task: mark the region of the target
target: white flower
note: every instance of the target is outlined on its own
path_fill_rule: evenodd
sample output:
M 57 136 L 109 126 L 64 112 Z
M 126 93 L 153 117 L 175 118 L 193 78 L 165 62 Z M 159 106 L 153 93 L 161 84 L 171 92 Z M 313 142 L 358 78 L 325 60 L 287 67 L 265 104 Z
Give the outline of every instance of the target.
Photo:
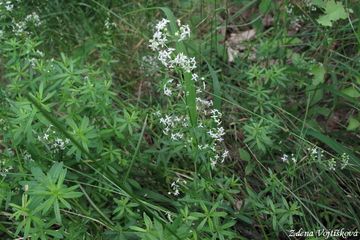
M 28 32 L 25 32 L 26 24 L 25 22 L 21 21 L 17 23 L 13 23 L 12 29 L 13 27 L 13 32 L 18 36 L 24 33 L 26 33 Z
M 172 133 L 171 135 L 171 139 L 176 141 L 182 139 L 184 135 L 183 133 Z
M 341 170 L 343 170 L 348 165 L 350 158 L 348 154 L 344 153 L 341 155 Z
M 167 40 L 167 36 L 162 31 L 162 29 L 158 29 L 158 30 L 154 32 L 153 37 L 153 38 L 149 40 L 150 45 L 148 46 L 154 51 L 155 51 L 159 50 L 160 46 L 162 48 L 166 46 Z
M 217 125 L 220 125 L 221 124 L 221 120 L 220 118 L 222 117 L 222 113 L 218 110 L 217 109 L 213 109 L 212 111 L 211 109 L 211 117 Z
M 156 28 L 157 31 L 160 31 L 164 29 L 170 21 L 168 19 L 164 19 L 164 18 L 158 22 L 155 28 Z
M 180 26 L 180 37 L 178 41 L 182 41 L 190 37 L 190 30 L 189 25 L 184 25 Z
M 173 191 L 174 192 L 168 192 L 169 195 L 172 194 L 175 196 L 178 196 L 180 194 L 180 190 L 179 192 L 180 187 L 179 184 L 180 180 L 179 177 L 176 181 L 172 182 L 170 186 Z
M 287 162 L 288 160 L 288 155 L 287 154 L 283 154 L 282 158 L 280 159 L 284 162 Z
M 224 129 L 223 127 L 218 127 L 220 128 L 214 128 L 208 131 L 208 133 L 210 136 L 210 137 L 219 142 L 222 142 L 223 140 L 222 136 L 226 135 L 225 134 Z
M 42 51 L 38 50 L 36 50 L 36 52 L 40 57 L 44 57 L 44 53 Z
M 24 151 L 24 160 L 27 161 L 34 161 L 32 158 L 31 154 L 26 151 Z
M 229 151 L 225 149 L 225 150 L 221 156 L 221 162 L 222 164 L 229 155 Z
M 25 17 L 25 22 L 30 22 L 34 23 L 35 26 L 40 26 L 41 24 L 40 18 L 37 13 L 34 12 L 30 14 Z
M 171 89 L 167 87 L 167 85 L 172 83 L 173 81 L 173 79 L 169 79 L 165 85 L 164 84 L 163 91 L 165 95 L 170 97 L 172 94 L 172 93 Z
M 213 101 L 211 100 L 204 100 L 198 97 L 196 98 L 196 102 L 206 107 L 210 107 L 213 106 Z
M 197 77 L 199 76 L 195 73 L 192 74 L 192 80 L 196 82 L 197 82 L 199 77 Z
M 172 65 L 181 67 L 181 68 L 187 72 L 191 72 L 192 70 L 196 68 L 196 62 L 195 58 L 190 58 L 182 53 L 180 53 L 176 55 L 176 56 L 172 61 Z
M 14 7 L 14 5 L 10 2 L 12 1 L 7 1 L 5 4 L 5 9 L 8 11 L 12 11 Z
M 328 167 L 330 171 L 335 171 L 336 170 L 335 166 L 336 168 L 336 162 L 334 158 L 331 158 L 328 162 Z
M 171 48 L 167 48 L 169 49 L 159 51 L 158 59 L 166 68 L 170 63 L 171 65 L 171 53 L 176 49 Z
M 48 140 L 49 136 L 49 134 L 45 133 L 43 137 L 44 140 Z

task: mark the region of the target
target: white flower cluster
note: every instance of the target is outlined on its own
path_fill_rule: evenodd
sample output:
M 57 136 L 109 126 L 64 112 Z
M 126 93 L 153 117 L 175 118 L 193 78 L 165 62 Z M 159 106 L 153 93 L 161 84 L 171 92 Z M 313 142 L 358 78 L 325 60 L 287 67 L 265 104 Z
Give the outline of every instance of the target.
M 349 164 L 350 156 L 348 154 L 344 153 L 341 155 L 341 169 L 345 169 L 348 165 Z
M 283 156 L 281 158 L 282 161 L 288 163 L 289 161 L 289 156 L 287 154 L 283 154 Z M 292 152 L 291 157 L 291 161 L 294 163 L 298 162 L 297 161 L 297 159 L 296 159 L 294 154 Z
M 1 7 L 4 3 L 4 7 L 7 11 L 11 12 L 13 10 L 14 6 L 14 4 L 10 1 L 6 1 L 5 3 L 1 2 L 0 1 L 0 5 Z
M 316 5 L 314 4 L 312 0 L 304 0 L 304 2 L 307 8 L 308 8 L 312 11 L 316 11 L 317 9 Z
M 175 55 L 173 53 L 176 49 L 167 47 L 168 39 L 169 34 L 168 33 L 167 26 L 170 21 L 166 19 L 161 19 L 163 20 L 159 21 L 155 27 L 155 31 L 153 35 L 152 39 L 149 40 L 149 47 L 154 51 L 158 51 L 158 60 L 162 63 L 164 67 L 171 69 L 177 67 L 181 68 L 187 72 L 190 72 L 196 68 L 196 62 L 195 58 L 191 58 L 187 56 L 183 53 L 179 53 Z M 190 29 L 188 25 L 180 25 L 180 36 L 178 41 L 182 41 L 186 39 L 190 36 Z
M 176 140 L 172 138 L 181 139 L 183 136 L 183 134 L 178 132 L 177 133 L 173 133 L 172 130 L 175 129 L 180 128 L 184 128 L 188 127 L 188 118 L 185 116 L 169 115 L 165 115 L 165 116 L 160 118 L 160 123 L 164 125 L 163 133 L 166 135 L 168 135 L 170 134 L 172 139 L 174 140 Z
M 15 155 L 12 149 L 8 148 L 6 148 L 3 153 L 1 149 L 0 150 L 0 157 L 1 155 L 0 162 L 0 176 L 5 177 L 9 171 L 13 169 L 13 167 L 11 165 L 9 166 L 8 167 L 9 163 L 7 160 L 7 158 L 10 158 L 14 156 Z M 4 156 L 1 156 L 2 155 Z
M 180 21 L 179 23 L 178 21 L 178 25 L 180 25 L 180 36 L 178 41 L 182 41 L 188 38 L 190 38 L 190 33 L 191 33 L 189 25 L 181 25 Z
M 66 146 L 70 143 L 70 140 L 66 138 L 67 139 L 64 139 L 58 136 L 56 136 L 56 131 L 52 130 L 52 125 L 50 125 L 42 136 L 38 135 L 38 140 L 43 143 L 50 147 L 51 150 L 56 153 L 57 152 L 64 150 L 65 150 Z
M 41 25 L 41 21 L 39 16 L 36 12 L 32 12 L 32 13 L 26 16 L 25 18 L 25 22 L 29 23 L 30 22 L 34 24 L 35 26 L 39 26 Z
M 311 159 L 315 161 L 321 161 L 323 159 L 324 155 L 324 151 L 315 146 L 316 147 L 311 148 L 307 148 L 307 151 Z
M 348 154 L 344 153 L 340 156 L 340 164 L 339 162 L 340 168 L 341 170 L 345 169 L 349 164 L 350 156 Z M 327 161 L 327 166 L 330 171 L 334 171 L 336 170 L 337 162 L 335 159 L 336 158 L 332 158 Z
M 25 31 L 26 27 L 26 22 L 22 21 L 21 21 L 17 23 L 15 22 L 14 21 L 12 26 L 13 30 L 13 33 L 17 36 L 19 36 L 23 34 L 29 34 L 27 33 L 29 32 Z
M 109 30 L 113 27 L 116 27 L 116 23 L 112 22 L 110 22 L 110 18 L 107 18 L 105 21 L 104 25 L 107 30 Z
M 333 158 L 332 158 L 328 160 L 328 169 L 331 171 L 335 171 L 336 169 L 336 160 Z
M 210 158 L 211 166 L 214 168 L 218 162 L 223 163 L 225 160 L 229 155 L 229 151 L 225 149 L 221 154 L 217 153 L 215 153 L 215 155 L 214 156 Z M 217 151 L 213 151 L 215 152 Z
M 30 34 L 27 30 L 28 24 L 30 23 L 37 27 L 39 27 L 41 24 L 42 23 L 39 16 L 36 12 L 32 12 L 31 14 L 27 15 L 23 21 L 16 22 L 13 20 L 12 26 L 12 30 L 15 35 L 18 36 L 24 35 L 28 35 Z
M 166 35 L 167 29 L 167 25 L 170 21 L 166 19 L 161 19 L 163 20 L 159 21 L 155 28 L 156 30 L 154 34 L 153 33 L 153 38 L 149 40 L 150 45 L 148 46 L 154 51 L 156 51 L 160 49 L 165 47 L 168 40 L 167 39 L 167 33 Z
M 184 184 L 188 183 L 186 181 L 179 178 L 178 178 L 173 182 L 171 183 L 170 187 L 172 191 L 169 191 L 168 194 L 171 195 L 178 196 L 180 193 L 180 184 Z
M 223 163 L 229 155 L 228 151 L 223 149 L 220 145 L 224 140 L 225 131 L 221 124 L 222 115 L 220 111 L 213 108 L 213 101 L 210 99 L 202 98 L 198 96 L 206 88 L 205 79 L 192 71 L 198 66 L 194 57 L 190 57 L 170 46 L 170 43 L 179 42 L 183 41 L 189 38 L 191 34 L 189 25 L 182 25 L 178 19 L 177 24 L 180 30 L 172 36 L 168 30 L 168 24 L 171 22 L 167 19 L 163 19 L 156 24 L 153 36 L 149 41 L 149 46 L 153 51 L 157 53 L 157 58 L 161 65 L 167 69 L 172 76 L 175 72 L 175 68 L 184 72 L 191 73 L 191 80 L 199 86 L 196 86 L 196 108 L 199 114 L 197 125 L 209 137 L 198 143 L 198 150 L 209 159 L 213 168 L 219 162 Z M 183 140 L 187 143 L 191 144 L 189 131 L 185 131 L 188 126 L 189 118 L 175 114 L 167 115 L 160 118 L 160 122 L 163 126 L 163 133 L 170 136 L 171 139 L 175 141 Z M 174 98 L 176 91 L 176 96 L 183 95 L 187 96 L 188 92 L 184 94 L 185 90 L 182 83 L 175 78 L 171 78 L 162 86 L 163 94 L 168 97 Z
M 222 142 L 224 140 L 223 137 L 225 134 L 224 128 L 222 127 L 217 127 L 219 128 L 214 128 L 209 130 L 208 132 L 209 136 L 215 140 L 215 141 Z
M 333 158 L 328 159 L 324 157 L 324 150 L 321 149 L 315 146 L 316 147 L 308 148 L 306 150 L 308 159 L 309 159 L 315 162 L 321 163 L 331 171 L 336 171 L 337 161 Z M 339 163 L 341 170 L 345 169 L 349 164 L 349 162 L 350 158 L 348 154 L 344 153 L 340 156 L 340 163 Z M 297 158 L 296 160 L 294 153 L 293 155 L 292 153 L 290 159 L 288 154 L 283 154 L 281 158 L 283 162 L 289 163 L 289 159 L 290 160 L 295 163 L 297 162 Z
M 34 161 L 31 154 L 27 151 L 25 150 L 23 154 L 24 154 L 24 160 L 27 161 Z

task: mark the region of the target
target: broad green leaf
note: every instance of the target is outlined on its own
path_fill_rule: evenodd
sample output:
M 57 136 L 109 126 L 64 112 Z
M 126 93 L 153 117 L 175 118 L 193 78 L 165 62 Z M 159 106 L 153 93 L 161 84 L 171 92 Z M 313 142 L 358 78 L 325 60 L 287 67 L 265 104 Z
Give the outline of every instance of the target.
M 311 72 L 313 76 L 313 85 L 316 86 L 324 82 L 325 70 L 324 66 L 321 64 L 317 64 L 312 67 Z
M 346 12 L 342 3 L 340 2 L 336 2 L 333 0 L 329 0 L 331 1 L 327 1 L 324 10 L 325 8 L 325 14 L 321 16 L 317 19 L 317 22 L 322 25 L 325 26 L 331 27 L 333 22 L 334 22 L 341 19 L 346 19 L 348 16 L 347 12 Z
M 340 91 L 344 94 L 352 98 L 356 98 L 360 97 L 360 94 L 358 90 L 353 87 L 350 87 L 346 88 Z
M 349 119 L 348 125 L 347 128 L 348 131 L 353 131 L 357 129 L 360 125 L 360 123 L 357 119 L 352 116 Z
M 241 148 L 239 150 L 239 154 L 241 159 L 246 161 L 250 161 L 251 160 L 251 156 L 250 155 L 245 149 Z

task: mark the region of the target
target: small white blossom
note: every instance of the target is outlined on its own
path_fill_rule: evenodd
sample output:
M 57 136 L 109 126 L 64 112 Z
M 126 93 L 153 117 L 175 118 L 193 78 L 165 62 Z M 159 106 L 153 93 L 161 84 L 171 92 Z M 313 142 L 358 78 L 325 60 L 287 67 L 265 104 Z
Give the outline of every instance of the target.
M 348 165 L 350 158 L 348 154 L 344 153 L 341 155 L 341 170 L 345 169 Z
M 165 85 L 164 84 L 163 91 L 165 95 L 170 97 L 172 95 L 172 91 L 171 90 L 167 85 L 172 83 L 173 81 L 173 79 L 169 79 Z
M 6 1 L 5 5 L 5 9 L 8 11 L 12 11 L 14 7 L 14 5 L 10 2 L 12 1 Z
M 282 155 L 281 159 L 283 162 L 287 162 L 288 160 L 288 155 L 287 154 L 283 154 L 283 157 Z
M 172 133 L 171 135 L 171 139 L 177 141 L 183 138 L 184 136 L 184 134 L 182 133 Z
M 35 12 L 34 12 L 30 14 L 25 17 L 25 22 L 31 22 L 36 26 L 40 26 L 41 24 L 40 18 L 38 14 Z
M 189 25 L 184 25 L 180 26 L 180 36 L 178 41 L 182 41 L 190 37 L 190 29 Z
M 176 49 L 170 48 L 167 49 L 159 51 L 158 60 L 166 67 L 168 67 L 171 62 L 171 56 L 172 52 Z
M 336 162 L 334 158 L 331 158 L 328 162 L 328 167 L 330 171 L 335 171 L 336 169 Z
M 210 137 L 219 142 L 222 142 L 223 141 L 223 137 L 225 134 L 224 128 L 222 127 L 218 127 L 220 128 L 214 128 L 209 130 L 208 133 L 210 136 Z
M 155 28 L 156 28 L 157 31 L 162 31 L 167 25 L 170 21 L 168 19 L 164 19 L 164 18 L 158 22 Z
M 195 58 L 190 58 L 182 53 L 178 53 L 175 58 L 171 61 L 172 65 L 172 66 L 176 66 L 180 67 L 187 72 L 190 72 L 196 68 L 196 63 Z
M 197 82 L 199 77 L 198 76 L 196 73 L 193 73 L 192 76 L 192 80 L 195 82 Z

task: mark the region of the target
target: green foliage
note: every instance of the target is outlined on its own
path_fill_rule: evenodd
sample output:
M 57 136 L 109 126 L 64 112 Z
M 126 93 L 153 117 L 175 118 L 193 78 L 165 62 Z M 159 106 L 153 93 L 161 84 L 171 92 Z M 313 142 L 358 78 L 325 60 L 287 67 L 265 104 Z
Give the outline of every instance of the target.
M 82 193 L 74 191 L 80 186 L 75 185 L 71 187 L 67 187 L 64 183 L 65 178 L 67 170 L 63 168 L 63 163 L 55 163 L 51 168 L 46 175 L 44 174 L 40 168 L 32 168 L 31 170 L 34 180 L 30 181 L 24 183 L 29 190 L 28 194 L 33 203 L 37 205 L 33 212 L 36 213 L 41 211 L 42 215 L 47 214 L 50 208 L 53 207 L 55 218 L 57 222 L 61 223 L 61 219 L 60 210 L 62 206 L 66 208 L 71 209 L 71 205 L 66 199 L 78 198 L 78 197 L 82 196 Z
M 167 1 L 110 1 L 106 0 L 86 1 L 19 1 L 0 1 L 0 239 L 62 239 L 177 240 L 286 239 L 291 229 L 309 231 L 322 229 L 354 231 L 360 227 L 358 192 L 360 107 L 359 7 L 356 1 L 325 0 L 279 1 L 264 0 L 258 1 Z M 150 51 L 149 45 L 153 41 L 159 43 L 158 49 Z M 164 27 L 157 25 L 163 17 Z
M 324 10 L 324 15 L 320 16 L 317 20 L 318 23 L 324 26 L 326 26 L 331 27 L 333 23 L 341 19 L 347 19 L 348 17 L 348 13 L 346 12 L 342 3 L 334 0 L 328 0 L 321 3 L 323 4 L 318 4 L 318 6 L 323 8 Z

